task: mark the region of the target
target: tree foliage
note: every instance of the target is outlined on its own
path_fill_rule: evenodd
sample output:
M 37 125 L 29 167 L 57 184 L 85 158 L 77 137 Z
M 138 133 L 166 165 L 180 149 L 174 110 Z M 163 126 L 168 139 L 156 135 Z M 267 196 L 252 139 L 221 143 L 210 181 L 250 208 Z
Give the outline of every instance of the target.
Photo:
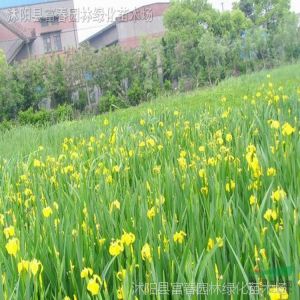
M 163 41 L 165 78 L 171 80 L 179 80 L 186 77 L 193 78 L 196 86 L 200 83 L 207 83 L 212 84 L 229 75 L 233 75 L 254 70 L 261 66 L 270 67 L 280 62 L 293 60 L 299 58 L 299 31 L 295 15 L 290 10 L 290 0 L 242 0 L 236 3 L 232 11 L 221 12 L 216 10 L 205 0 L 174 0 L 165 16 L 165 24 L 167 31 Z
M 82 46 L 77 50 L 61 56 L 54 55 L 46 59 L 28 60 L 10 67 L 6 62 L 3 52 L 0 52 L 0 121 L 17 117 L 20 111 L 30 111 L 26 116 L 31 115 L 41 110 L 40 104 L 43 99 L 51 100 L 51 108 L 56 108 L 69 103 L 74 109 L 103 112 L 138 104 L 154 97 L 165 88 L 168 92 L 175 87 L 185 90 L 209 84 L 216 84 L 225 77 L 253 71 L 263 67 L 271 67 L 284 62 L 292 62 L 300 57 L 300 35 L 297 16 L 290 11 L 290 0 L 241 0 L 235 3 L 233 10 L 224 12 L 217 11 L 205 0 L 173 0 L 164 18 L 166 33 L 161 40 L 144 40 L 139 48 L 125 52 L 119 45 L 95 51 L 87 45 Z M 94 102 L 93 90 L 101 94 L 99 104 Z

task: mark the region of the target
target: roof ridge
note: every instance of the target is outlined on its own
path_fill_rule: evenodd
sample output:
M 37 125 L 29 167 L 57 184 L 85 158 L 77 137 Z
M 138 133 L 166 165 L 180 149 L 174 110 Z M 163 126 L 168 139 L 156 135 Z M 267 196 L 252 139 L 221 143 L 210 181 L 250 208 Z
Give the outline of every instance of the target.
M 87 42 L 95 37 L 100 34 L 111 28 L 117 24 L 118 19 L 122 19 L 122 17 L 134 12 L 135 11 L 142 8 L 153 5 L 160 4 L 170 4 L 170 2 L 168 1 L 157 1 L 155 2 L 143 5 L 134 9 L 115 18 L 115 21 L 93 34 L 89 37 L 80 42 L 80 44 L 83 43 Z

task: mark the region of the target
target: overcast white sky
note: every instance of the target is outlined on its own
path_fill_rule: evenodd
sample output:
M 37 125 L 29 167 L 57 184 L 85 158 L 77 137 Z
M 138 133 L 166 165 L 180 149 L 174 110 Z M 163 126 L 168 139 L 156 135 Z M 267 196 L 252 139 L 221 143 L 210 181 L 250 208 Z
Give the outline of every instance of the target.
M 84 11 L 90 11 L 94 12 L 95 9 L 102 9 L 105 15 L 104 20 L 100 22 L 98 20 L 97 22 L 90 20 L 81 20 L 78 24 L 78 32 L 80 41 L 81 41 L 98 31 L 112 22 L 115 17 L 122 12 L 129 10 L 135 9 L 137 7 L 148 4 L 156 2 L 167 2 L 168 0 L 164 1 L 154 0 L 128 0 L 130 1 L 118 0 L 74 0 L 76 9 L 79 9 L 80 16 L 84 16 Z M 209 0 L 209 2 L 213 4 L 214 7 L 221 9 L 223 3 L 225 9 L 230 9 L 234 1 L 230 0 Z M 292 0 L 292 9 L 297 12 L 300 12 L 300 0 Z

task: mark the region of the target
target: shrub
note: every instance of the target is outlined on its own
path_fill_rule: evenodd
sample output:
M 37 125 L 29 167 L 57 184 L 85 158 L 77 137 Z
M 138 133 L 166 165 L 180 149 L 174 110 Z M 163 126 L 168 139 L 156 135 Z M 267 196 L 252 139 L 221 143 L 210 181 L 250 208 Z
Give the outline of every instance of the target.
M 128 91 L 128 101 L 130 105 L 135 106 L 142 102 L 143 98 L 144 98 L 144 94 L 140 84 L 136 82 L 135 82 Z
M 14 124 L 10 121 L 5 120 L 1 122 L 0 125 L 0 132 L 4 132 L 9 130 L 12 129 L 13 125 Z
M 71 103 L 72 95 L 79 93 L 79 98 L 72 107 L 80 112 L 106 112 L 131 105 L 135 106 L 142 102 L 156 97 L 163 88 L 165 92 L 175 90 L 186 91 L 206 85 L 215 85 L 228 76 L 236 76 L 263 68 L 269 68 L 284 62 L 292 62 L 300 58 L 300 35 L 297 16 L 289 11 L 289 0 L 252 1 L 244 0 L 237 1 L 232 12 L 220 12 L 216 10 L 204 0 L 182 0 L 172 2 L 164 18 L 166 33 L 163 39 L 144 39 L 138 48 L 126 52 L 119 46 L 106 47 L 98 51 L 86 45 L 62 57 L 53 55 L 50 59 L 30 60 L 11 66 L 7 64 L 3 51 L 0 50 L 0 121 L 15 119 L 20 111 L 24 111 L 31 107 L 37 111 L 42 98 L 51 99 L 51 107 L 55 108 L 62 104 Z M 55 122 L 61 117 L 40 111 L 34 117 L 32 110 L 20 116 L 21 121 L 36 123 Z M 99 105 L 94 103 L 99 90 L 103 95 Z M 68 111 L 68 118 L 72 117 Z
M 20 124 L 24 125 L 28 124 L 41 126 L 50 123 L 51 118 L 51 114 L 50 111 L 43 110 L 37 111 L 35 112 L 32 107 L 25 111 L 19 112 L 19 120 Z
M 53 124 L 57 123 L 61 121 L 71 120 L 73 117 L 73 111 L 71 106 L 69 105 L 62 105 L 57 108 L 58 109 L 52 110 L 45 110 L 43 109 L 38 111 L 34 111 L 32 107 L 25 111 L 19 112 L 19 123 L 23 125 L 29 124 L 31 125 L 40 126 L 44 126 L 49 124 Z
M 126 107 L 126 105 L 123 100 L 110 92 L 100 98 L 99 105 L 99 113 L 104 113 L 110 111 L 114 111 L 114 110 Z
M 83 112 L 88 104 L 88 99 L 87 94 L 85 90 L 79 90 L 79 99 L 73 103 L 75 109 L 81 111 L 79 112 Z
M 172 90 L 172 84 L 170 80 L 165 80 L 164 85 L 164 90 L 168 92 Z
M 53 120 L 56 124 L 56 122 L 65 121 L 73 119 L 73 110 L 71 105 L 64 104 L 57 107 L 58 108 L 52 111 Z

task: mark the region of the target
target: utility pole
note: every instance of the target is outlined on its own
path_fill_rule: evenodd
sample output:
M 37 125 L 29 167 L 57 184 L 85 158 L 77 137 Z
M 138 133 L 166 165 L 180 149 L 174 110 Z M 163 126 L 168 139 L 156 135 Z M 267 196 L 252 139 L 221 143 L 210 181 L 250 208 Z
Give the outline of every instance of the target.
M 224 11 L 224 2 L 221 2 L 222 10 L 223 13 Z

